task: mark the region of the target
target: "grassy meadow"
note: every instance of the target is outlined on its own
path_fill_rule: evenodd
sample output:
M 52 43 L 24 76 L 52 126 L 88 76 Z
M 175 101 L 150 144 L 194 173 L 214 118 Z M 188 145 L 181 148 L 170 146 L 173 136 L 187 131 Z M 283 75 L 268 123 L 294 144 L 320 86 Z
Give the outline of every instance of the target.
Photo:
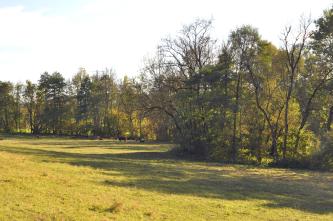
M 172 147 L 166 144 L 157 144 L 121 143 L 110 140 L 89 140 L 50 138 L 9 137 L 0 141 L 0 220 L 146 220 L 303 220 L 333 220 L 333 173 L 282 169 L 262 168 L 248 166 L 188 161 L 172 157 L 167 151 Z

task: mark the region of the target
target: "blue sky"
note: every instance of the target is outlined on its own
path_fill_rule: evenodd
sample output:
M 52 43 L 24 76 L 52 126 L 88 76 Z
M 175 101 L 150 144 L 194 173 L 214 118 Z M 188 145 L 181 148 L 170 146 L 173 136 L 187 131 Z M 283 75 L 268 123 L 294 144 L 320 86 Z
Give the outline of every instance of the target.
M 90 0 L 1 0 L 0 3 L 0 7 L 12 7 L 17 6 L 19 5 L 24 6 L 25 10 L 31 11 L 32 10 L 38 10 L 43 9 L 41 8 L 47 9 L 49 14 L 62 14 L 69 13 L 76 8 L 83 4 L 87 3 Z
M 59 71 L 67 78 L 71 77 L 81 66 L 91 72 L 108 68 L 114 69 L 119 77 L 126 75 L 135 76 L 139 72 L 144 57 L 153 54 L 160 39 L 168 35 L 174 35 L 181 27 L 197 18 L 213 18 L 214 24 L 213 35 L 221 41 L 226 39 L 231 30 L 243 24 L 249 24 L 258 28 L 262 37 L 279 45 L 279 39 L 284 26 L 297 23 L 301 15 L 311 15 L 313 19 L 321 15 L 322 11 L 333 4 L 333 0 L 273 0 L 269 1 L 257 0 L 235 0 L 231 1 L 215 0 L 170 0 L 166 1 L 156 0 L 118 0 L 56 0 L 52 1 L 42 0 L 0 0 L 0 80 L 23 81 L 29 79 L 37 81 L 41 73 Z

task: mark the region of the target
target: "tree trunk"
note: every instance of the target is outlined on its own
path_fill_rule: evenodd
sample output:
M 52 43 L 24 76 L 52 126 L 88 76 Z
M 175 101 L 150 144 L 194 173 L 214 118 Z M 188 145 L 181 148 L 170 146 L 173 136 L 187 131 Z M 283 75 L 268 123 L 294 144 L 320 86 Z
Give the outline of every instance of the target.
M 331 106 L 329 110 L 329 113 L 327 121 L 326 126 L 327 131 L 331 131 L 331 126 L 333 118 L 333 106 Z
M 289 99 L 287 98 L 285 106 L 284 127 L 283 145 L 282 148 L 282 158 L 284 159 L 286 158 L 287 144 L 287 140 L 289 131 L 288 118 L 289 103 Z
M 272 155 L 275 162 L 279 161 L 278 160 L 277 145 L 277 139 L 276 132 L 272 132 L 272 138 L 271 151 L 271 155 Z
M 305 109 L 302 115 L 302 118 L 300 126 L 297 132 L 296 140 L 295 144 L 294 153 L 297 153 L 299 144 L 301 131 L 302 131 L 306 123 L 311 111 L 311 107 L 312 101 L 321 87 L 324 85 L 327 75 L 326 75 L 324 79 L 316 86 L 308 100 L 306 104 Z M 331 106 L 330 111 L 330 116 L 333 112 L 333 110 Z
M 238 73 L 237 84 L 236 89 L 236 93 L 235 97 L 236 99 L 235 106 L 233 109 L 233 128 L 232 145 L 232 156 L 233 162 L 236 162 L 238 153 L 237 139 L 237 115 L 239 107 L 240 86 L 241 77 L 240 73 Z
M 289 131 L 289 122 L 288 124 L 289 118 L 288 120 L 289 114 L 289 102 L 291 98 L 292 90 L 293 92 L 294 77 L 296 73 L 294 69 L 292 69 L 290 80 L 290 86 L 289 86 L 286 99 L 285 104 L 284 129 L 284 133 L 282 151 L 282 158 L 284 159 L 286 158 L 287 146 L 287 142 Z

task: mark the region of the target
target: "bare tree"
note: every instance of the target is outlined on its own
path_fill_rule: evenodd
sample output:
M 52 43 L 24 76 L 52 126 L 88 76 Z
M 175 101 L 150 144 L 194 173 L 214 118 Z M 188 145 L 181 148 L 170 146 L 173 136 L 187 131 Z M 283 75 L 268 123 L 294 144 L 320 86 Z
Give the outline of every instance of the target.
M 215 58 L 214 50 L 215 48 L 216 40 L 211 38 L 210 33 L 212 26 L 212 21 L 210 20 L 197 19 L 197 20 L 189 25 L 184 26 L 176 38 L 164 38 L 160 47 L 162 55 L 164 54 L 169 65 L 173 65 L 177 67 L 179 73 L 186 79 L 199 71 L 203 67 L 208 64 L 212 64 Z
M 288 117 L 289 109 L 289 104 L 295 85 L 298 76 L 300 63 L 307 41 L 310 35 L 309 28 L 311 24 L 311 20 L 309 19 L 302 18 L 300 23 L 299 28 L 295 35 L 293 35 L 293 30 L 291 26 L 286 27 L 284 32 L 282 41 L 283 43 L 283 48 L 286 58 L 286 66 L 287 72 L 285 85 L 286 89 L 285 105 L 284 120 L 284 133 L 282 151 L 283 159 L 287 158 L 286 157 L 287 147 L 287 142 L 289 131 L 289 127 L 288 123 L 289 121 Z

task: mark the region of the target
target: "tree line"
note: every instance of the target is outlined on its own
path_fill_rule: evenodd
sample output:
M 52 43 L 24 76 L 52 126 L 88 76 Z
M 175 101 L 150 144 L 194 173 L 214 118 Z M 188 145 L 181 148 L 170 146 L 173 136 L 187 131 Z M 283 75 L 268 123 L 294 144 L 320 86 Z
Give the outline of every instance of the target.
M 151 120 L 144 116 L 143 112 L 138 104 L 138 87 L 134 80 L 126 77 L 120 82 L 115 79 L 114 73 L 110 70 L 100 71 L 91 76 L 87 74 L 86 70 L 81 68 L 79 72 L 73 76 L 72 80 L 66 80 L 61 74 L 57 72 L 50 74 L 46 72 L 41 75 L 37 84 L 27 80 L 25 84 L 17 83 L 16 85 L 9 82 L 0 82 L 0 127 L 3 132 L 10 133 L 52 134 L 57 135 L 97 136 L 114 137 L 125 136 L 131 138 L 146 137 L 152 139 L 157 139 L 154 130 L 154 125 Z
M 315 28 L 311 28 L 313 22 L 303 17 L 297 27 L 290 26 L 285 28 L 281 37 L 281 45 L 277 46 L 261 37 L 257 29 L 246 24 L 232 31 L 222 45 L 212 37 L 212 20 L 198 19 L 181 29 L 178 34 L 161 40 L 155 55 L 147 59 L 139 76 L 132 79 L 125 77 L 123 81 L 116 81 L 113 73 L 109 69 L 89 76 L 83 68 L 70 80 L 66 81 L 60 73 L 42 74 L 37 84 L 27 81 L 24 85 L 7 82 L 0 82 L 0 127 L 5 132 L 30 132 L 36 134 L 57 134 L 141 137 L 175 142 L 179 144 L 177 152 L 188 155 L 193 154 L 207 159 L 222 160 L 226 162 L 243 162 L 270 163 L 283 165 L 320 166 L 332 165 L 333 157 L 330 134 L 333 117 L 333 8 L 324 11 L 323 15 L 314 22 Z

